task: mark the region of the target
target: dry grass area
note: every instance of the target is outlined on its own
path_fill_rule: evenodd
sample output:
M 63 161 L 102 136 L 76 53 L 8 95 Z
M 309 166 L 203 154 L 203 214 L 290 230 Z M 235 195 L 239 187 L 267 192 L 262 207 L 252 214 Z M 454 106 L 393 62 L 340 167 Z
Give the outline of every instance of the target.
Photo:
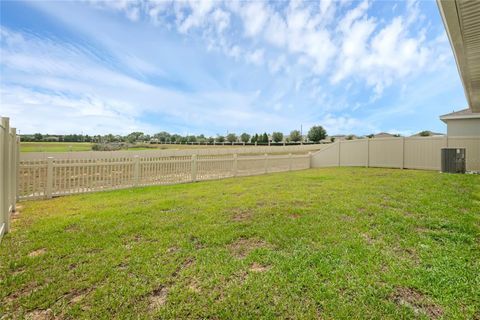
M 352 168 L 330 168 L 170 186 L 150 187 L 57 198 L 51 200 L 25 202 L 21 211 L 14 219 L 12 232 L 5 236 L 0 246 L 0 318 L 53 319 L 76 319 L 147 318 L 178 319 L 193 318 L 238 319 L 277 318 L 306 319 L 480 319 L 480 176 L 443 174 L 410 170 Z

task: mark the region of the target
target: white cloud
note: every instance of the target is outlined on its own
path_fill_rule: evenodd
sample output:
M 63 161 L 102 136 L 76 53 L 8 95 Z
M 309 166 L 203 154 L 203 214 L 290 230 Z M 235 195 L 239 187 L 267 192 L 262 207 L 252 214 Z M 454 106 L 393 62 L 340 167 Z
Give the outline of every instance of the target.
M 247 61 L 256 65 L 260 65 L 263 64 L 264 58 L 264 50 L 262 49 L 257 49 L 250 53 L 249 52 L 246 56 L 246 59 Z
M 159 130 L 145 120 L 147 115 L 168 119 L 170 131 L 188 130 L 192 133 L 192 128 L 198 127 L 198 133 L 213 134 L 212 130 L 219 127 L 234 130 L 254 130 L 258 128 L 272 129 L 278 126 L 287 127 L 291 120 L 280 115 L 269 114 L 268 110 L 256 108 L 256 100 L 260 98 L 258 92 L 237 92 L 224 88 L 220 90 L 208 89 L 197 92 L 185 92 L 154 85 L 109 68 L 86 51 L 73 46 L 30 34 L 21 34 L 1 27 L 2 41 L 1 51 L 3 72 L 0 96 L 2 100 L 0 112 L 15 119 L 16 124 L 24 133 L 31 132 L 71 133 L 78 132 L 93 134 L 114 132 L 124 134 L 137 130 L 152 133 Z M 263 59 L 263 50 L 256 50 L 251 53 L 252 63 L 261 63 Z
M 267 21 L 270 14 L 265 7 L 263 2 L 259 1 L 246 1 L 240 12 L 243 19 L 243 24 L 246 36 L 252 37 L 257 36 L 263 29 Z
M 405 3 L 405 11 L 393 17 L 390 21 L 380 20 L 369 16 L 370 2 L 366 0 L 359 3 L 339 2 L 323 0 L 316 4 L 310 2 L 294 1 L 276 7 L 268 2 L 254 1 L 241 2 L 237 1 L 163 1 L 145 0 L 143 4 L 138 1 L 94 1 L 123 12 L 132 17 L 138 17 L 138 10 L 145 10 L 147 15 L 156 23 L 164 22 L 168 26 L 168 16 L 173 14 L 179 33 L 199 32 L 204 37 L 208 48 L 222 51 L 227 55 L 238 59 L 243 52 L 247 52 L 244 57 L 246 62 L 261 65 L 264 59 L 272 61 L 279 56 L 278 49 L 286 58 L 285 64 L 299 63 L 317 75 L 328 75 L 334 85 L 351 78 L 364 83 L 373 89 L 375 96 L 379 97 L 385 88 L 391 85 L 395 80 L 404 78 L 424 68 L 427 60 L 433 56 L 432 50 L 425 41 L 424 30 L 412 34 L 411 27 L 415 21 L 426 18 L 421 14 L 417 0 L 410 0 Z M 242 25 L 244 38 L 223 34 L 232 24 L 234 19 Z M 275 73 L 280 69 L 278 64 L 270 62 L 270 70 Z M 250 53 L 252 44 L 259 49 Z
M 341 54 L 337 57 L 336 68 L 331 77 L 333 84 L 348 78 L 353 78 L 365 80 L 367 85 L 374 88 L 374 99 L 378 98 L 386 87 L 390 86 L 393 82 L 404 78 L 423 69 L 428 59 L 432 57 L 430 46 L 425 42 L 424 34 L 420 33 L 415 37 L 409 37 L 409 17 L 413 15 L 418 16 L 415 5 L 410 5 L 414 11 L 407 11 L 407 19 L 400 16 L 395 17 L 383 27 L 374 19 L 367 15 L 368 3 L 363 1 L 360 5 L 348 12 L 339 24 L 339 29 L 342 35 L 341 43 L 342 47 Z

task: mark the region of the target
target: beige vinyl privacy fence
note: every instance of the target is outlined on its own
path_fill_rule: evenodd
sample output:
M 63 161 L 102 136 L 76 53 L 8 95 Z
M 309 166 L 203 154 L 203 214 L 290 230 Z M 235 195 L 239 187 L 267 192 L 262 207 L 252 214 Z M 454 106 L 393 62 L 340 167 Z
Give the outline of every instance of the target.
M 381 138 L 340 141 L 332 144 L 313 154 L 312 159 L 312 167 L 349 166 L 384 167 L 435 170 L 441 170 L 441 148 L 466 148 L 466 163 L 468 171 L 480 171 L 480 137 L 451 137 L 443 136 L 441 137 L 415 137 Z
M 19 137 L 17 137 L 15 128 L 10 128 L 9 123 L 9 119 L 4 117 L 0 117 L 0 240 L 2 239 L 3 235 L 9 231 L 11 214 L 16 210 L 17 190 L 17 179 L 19 152 Z
M 29 159 L 21 158 L 19 176 L 19 199 L 48 198 L 56 196 L 125 188 L 139 186 L 146 186 L 190 182 L 260 174 L 310 168 L 310 162 L 311 154 L 279 154 L 247 155 L 231 154 L 209 155 L 194 154 L 190 155 L 158 156 L 132 155 L 119 156 L 104 154 L 95 158 L 58 158 L 52 157 L 36 159 Z

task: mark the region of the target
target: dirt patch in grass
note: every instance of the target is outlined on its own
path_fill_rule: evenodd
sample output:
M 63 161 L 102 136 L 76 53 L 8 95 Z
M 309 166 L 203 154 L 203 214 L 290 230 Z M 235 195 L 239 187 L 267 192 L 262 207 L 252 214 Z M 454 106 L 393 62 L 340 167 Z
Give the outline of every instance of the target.
M 192 278 L 187 286 L 187 287 L 191 292 L 198 293 L 201 291 L 198 282 L 195 278 Z
M 32 320 L 45 320 L 56 319 L 52 310 L 50 309 L 46 309 L 48 310 L 35 310 L 31 312 L 28 313 L 25 317 L 25 319 Z
M 74 291 L 69 294 L 69 297 L 70 303 L 75 304 L 80 302 L 90 293 L 92 289 L 82 289 L 84 290 Z
M 234 221 L 239 222 L 241 222 L 251 220 L 252 216 L 252 212 L 249 210 L 244 209 L 240 208 L 235 208 L 233 211 L 233 215 L 231 219 Z
M 17 269 L 13 271 L 12 275 L 15 276 L 17 276 L 25 272 L 25 268 L 23 267 L 18 269 Z
M 41 249 L 38 249 L 29 253 L 28 256 L 31 257 L 35 257 L 43 255 L 48 251 L 44 248 L 39 248 Z
M 368 245 L 372 245 L 376 242 L 375 241 L 369 234 L 365 233 L 364 233 L 361 235 L 362 237 Z
M 20 216 L 20 211 L 17 209 L 16 211 L 12 212 L 11 217 L 12 220 L 18 219 Z
M 74 223 L 75 224 L 71 224 L 65 227 L 64 230 L 67 232 L 75 232 L 79 230 L 80 229 L 78 225 Z
M 166 251 L 168 253 L 175 253 L 180 251 L 180 248 L 177 246 L 173 246 L 169 247 Z
M 412 248 L 406 248 L 396 247 L 393 249 L 395 255 L 407 260 L 411 262 L 415 265 L 419 265 L 421 262 L 421 260 L 416 250 Z
M 148 297 L 148 307 L 150 311 L 152 311 L 164 305 L 167 301 L 169 291 L 171 287 L 177 280 L 181 271 L 190 267 L 195 261 L 192 257 L 188 257 L 173 271 L 167 283 L 160 286 L 151 292 L 151 293 Z
M 269 247 L 269 244 L 263 240 L 251 238 L 241 238 L 228 245 L 228 249 L 233 256 L 240 259 L 244 258 L 251 252 L 256 249 Z
M 118 270 L 125 270 L 127 269 L 129 265 L 127 263 L 123 262 L 117 265 L 117 267 Z
M 301 217 L 301 214 L 297 213 L 293 213 L 288 216 L 292 219 L 297 219 Z
M 193 243 L 195 249 L 198 250 L 204 248 L 204 244 L 203 244 L 201 239 L 197 237 L 192 235 L 189 239 L 191 243 Z
M 149 302 L 149 310 L 154 310 L 164 305 L 167 301 L 168 289 L 167 287 L 160 287 L 153 291 L 148 300 Z
M 440 318 L 443 314 L 443 309 L 438 305 L 432 303 L 428 297 L 420 292 L 414 289 L 405 287 L 399 287 L 391 294 L 390 299 L 398 305 L 403 306 L 409 307 L 413 310 L 415 314 L 423 314 L 427 315 L 430 319 L 436 319 Z
M 255 262 L 250 266 L 249 271 L 256 273 L 262 273 L 267 271 L 271 269 L 271 266 L 267 265 L 259 264 Z

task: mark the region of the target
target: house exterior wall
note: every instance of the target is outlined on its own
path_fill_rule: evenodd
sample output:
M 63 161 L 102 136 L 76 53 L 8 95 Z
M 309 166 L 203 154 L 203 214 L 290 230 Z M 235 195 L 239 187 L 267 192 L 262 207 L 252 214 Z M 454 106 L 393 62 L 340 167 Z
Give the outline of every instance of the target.
M 473 119 L 453 119 L 447 120 L 447 132 L 448 136 L 480 136 L 480 118 L 475 118 Z

